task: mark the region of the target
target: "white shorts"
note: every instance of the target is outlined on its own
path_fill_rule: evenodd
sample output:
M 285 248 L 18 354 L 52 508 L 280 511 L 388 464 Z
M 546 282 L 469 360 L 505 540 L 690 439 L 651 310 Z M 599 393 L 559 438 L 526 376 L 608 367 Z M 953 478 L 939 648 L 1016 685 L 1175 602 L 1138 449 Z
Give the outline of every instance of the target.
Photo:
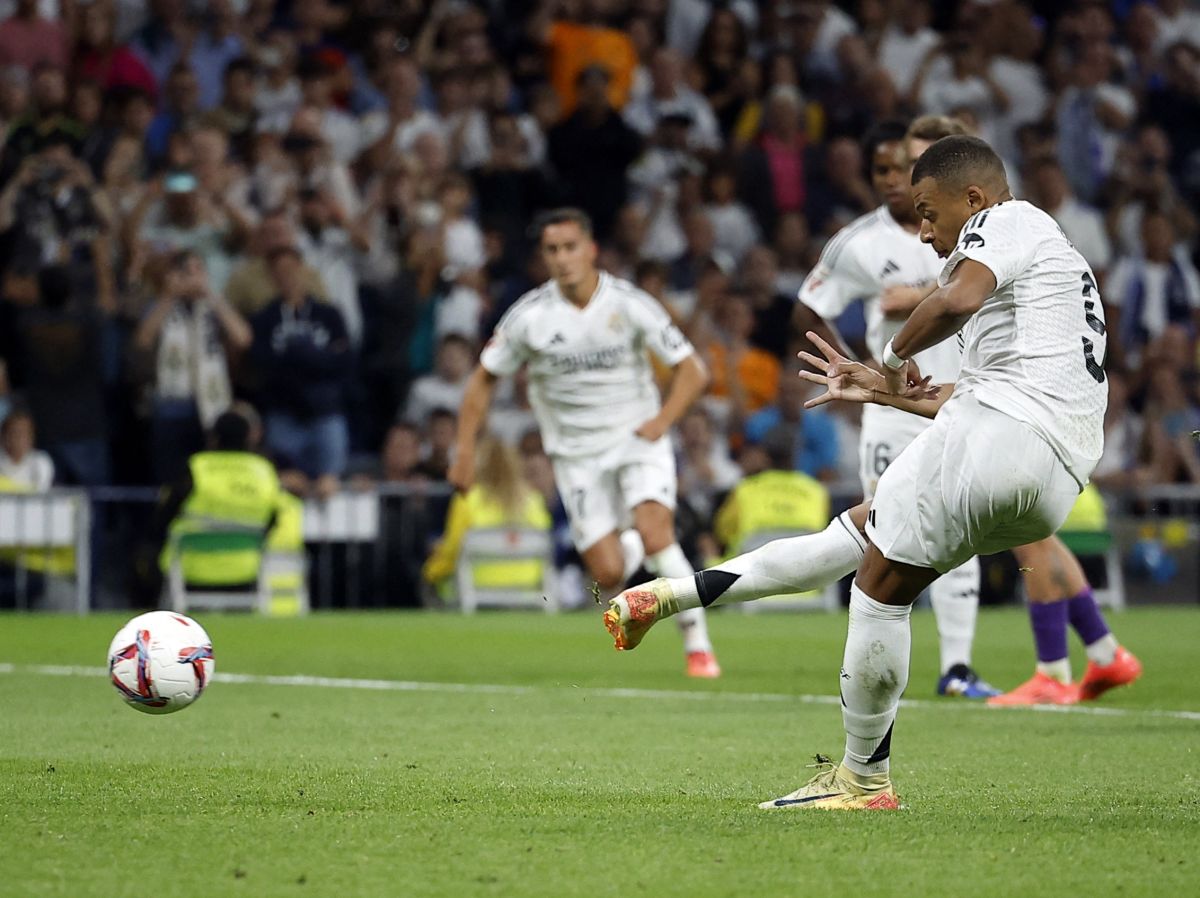
M 866 405 L 863 410 L 862 426 L 859 443 L 860 477 L 864 498 L 869 499 L 875 495 L 879 479 L 887 468 L 909 444 L 932 425 L 933 420 L 884 406 Z
M 973 396 L 953 397 L 935 418 L 934 423 L 894 460 L 880 479 L 868 518 L 867 535 L 887 559 L 945 573 L 975 555 L 991 554 L 1047 538 L 1061 526 L 1079 495 L 1079 486 L 1047 443 L 1027 425 L 977 402 Z
M 667 436 L 651 443 L 631 434 L 627 441 L 603 453 L 582 457 L 557 457 L 552 459 L 556 482 L 569 520 L 572 540 L 578 551 L 583 552 L 610 533 L 629 526 L 632 521 L 631 510 L 644 501 L 653 500 L 674 511 L 677 485 L 675 460 L 671 441 Z

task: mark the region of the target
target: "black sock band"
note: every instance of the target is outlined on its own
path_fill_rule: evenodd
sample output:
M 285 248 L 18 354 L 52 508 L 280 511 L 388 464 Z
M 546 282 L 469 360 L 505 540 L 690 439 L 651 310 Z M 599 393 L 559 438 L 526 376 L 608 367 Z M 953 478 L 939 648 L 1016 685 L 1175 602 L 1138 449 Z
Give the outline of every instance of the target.
M 707 608 L 729 589 L 731 585 L 739 579 L 741 575 L 715 569 L 695 572 L 694 580 L 698 596 L 702 606 Z

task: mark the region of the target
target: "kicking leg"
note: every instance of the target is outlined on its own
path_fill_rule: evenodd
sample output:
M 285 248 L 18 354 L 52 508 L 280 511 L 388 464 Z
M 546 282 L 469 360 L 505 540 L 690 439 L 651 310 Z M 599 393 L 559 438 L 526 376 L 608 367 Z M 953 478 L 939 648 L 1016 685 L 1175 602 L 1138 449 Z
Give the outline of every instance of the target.
M 853 571 L 863 556 L 866 540 L 862 533 L 869 505 L 863 504 L 840 515 L 822 532 L 772 541 L 760 548 L 689 576 L 661 579 L 627 590 L 611 602 L 604 623 L 613 636 L 618 649 L 634 649 L 653 624 L 661 619 L 687 610 L 754 600 L 775 595 L 796 593 L 821 588 Z

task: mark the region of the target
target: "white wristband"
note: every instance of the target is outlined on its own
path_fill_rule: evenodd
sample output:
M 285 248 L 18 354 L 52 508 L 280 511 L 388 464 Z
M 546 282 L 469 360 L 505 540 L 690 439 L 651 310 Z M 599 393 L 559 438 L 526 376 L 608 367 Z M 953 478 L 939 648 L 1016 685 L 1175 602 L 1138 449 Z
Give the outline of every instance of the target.
M 892 340 L 889 340 L 883 350 L 881 362 L 882 360 L 883 365 L 892 370 L 899 370 L 905 365 L 907 360 L 900 357 L 894 352 L 893 347 Z

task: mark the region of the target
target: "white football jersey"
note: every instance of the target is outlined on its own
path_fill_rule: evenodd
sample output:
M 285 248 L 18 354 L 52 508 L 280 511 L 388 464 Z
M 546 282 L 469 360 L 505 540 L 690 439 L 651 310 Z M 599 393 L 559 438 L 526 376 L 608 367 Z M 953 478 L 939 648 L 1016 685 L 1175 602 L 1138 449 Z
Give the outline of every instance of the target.
M 933 286 L 942 267 L 935 251 L 895 221 L 884 205 L 844 227 L 827 244 L 816 267 L 807 276 L 799 292 L 799 300 L 825 319 L 834 320 L 856 299 L 864 300 L 867 329 L 867 346 L 876 359 L 881 358 L 884 346 L 903 328 L 904 319 L 886 319 L 881 308 L 880 297 L 885 288 L 896 286 Z M 961 354 L 956 341 L 946 341 L 915 356 L 922 374 L 932 376 L 935 383 L 954 382 L 959 372 Z
M 528 364 L 530 404 L 539 423 L 546 452 L 553 457 L 578 457 L 599 454 L 628 439 L 633 431 L 660 411 L 660 399 L 646 348 L 665 364 L 673 367 L 694 352 L 693 347 L 657 300 L 629 283 L 602 271 L 596 292 L 582 309 L 563 297 L 553 280 L 525 294 L 505 313 L 481 355 L 482 367 L 499 377 L 511 374 Z
M 975 214 L 965 224 L 956 247 L 945 264 L 938 283 L 946 284 L 959 263 L 969 258 L 986 266 L 995 276 L 997 287 L 963 329 L 963 367 L 954 392 L 971 392 L 979 402 L 1026 423 L 1046 440 L 1082 488 L 1103 452 L 1103 418 L 1107 404 L 1106 376 L 1103 367 L 1107 352 L 1104 314 L 1093 272 L 1051 216 L 1026 201 L 1010 200 Z

